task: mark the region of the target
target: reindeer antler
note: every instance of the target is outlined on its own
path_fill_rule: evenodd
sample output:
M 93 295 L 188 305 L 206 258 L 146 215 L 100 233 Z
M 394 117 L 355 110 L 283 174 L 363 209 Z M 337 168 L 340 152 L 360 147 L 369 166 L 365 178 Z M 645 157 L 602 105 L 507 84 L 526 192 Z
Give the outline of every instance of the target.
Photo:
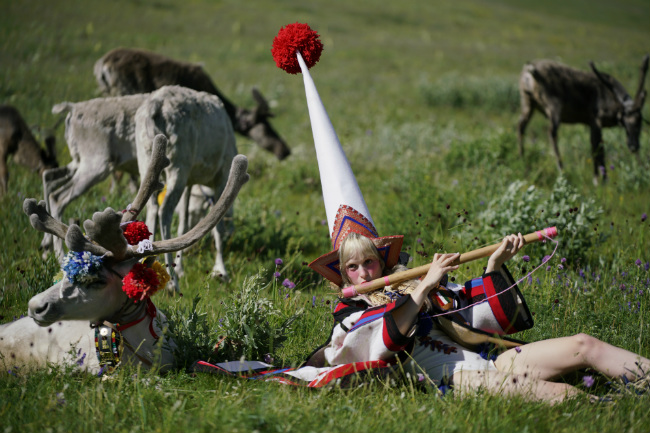
M 120 226 L 122 218 L 122 214 L 115 211 L 111 208 L 107 208 L 102 212 L 95 212 L 91 220 L 86 220 L 83 225 L 88 237 L 104 248 L 112 253 L 111 255 L 120 261 L 124 259 L 128 245 Z M 90 251 L 87 247 L 80 251 Z M 69 248 L 76 251 L 72 246 L 68 244 Z M 70 238 L 70 230 L 68 236 Z
M 640 70 L 640 76 L 638 85 L 637 90 L 635 94 L 635 103 L 639 99 L 640 95 L 643 91 L 644 85 L 645 80 L 648 69 L 650 59 L 650 55 L 646 54 L 644 57 Z
M 43 200 L 37 203 L 36 199 L 32 198 L 24 199 L 23 208 L 24 213 L 28 215 L 32 227 L 39 231 L 51 234 L 65 240 L 69 228 L 67 225 L 53 218 L 47 211 L 46 202 Z
M 190 230 L 181 236 L 173 239 L 158 241 L 152 243 L 152 249 L 140 253 L 136 251 L 135 247 L 129 247 L 127 254 L 128 258 L 134 257 L 138 258 L 151 255 L 155 255 L 182 250 L 192 245 L 199 240 L 206 234 L 219 222 L 226 212 L 232 205 L 241 188 L 249 179 L 249 175 L 246 171 L 248 166 L 247 158 L 243 155 L 238 155 L 233 159 L 227 183 L 221 196 L 217 202 L 206 216 L 195 226 Z
M 109 250 L 101 246 L 90 241 L 86 238 L 78 225 L 74 224 L 69 227 L 67 235 L 65 238 L 66 245 L 68 246 L 69 250 L 79 252 L 88 251 L 94 255 L 101 256 L 108 254 Z
M 151 158 L 145 177 L 141 181 L 140 188 L 129 210 L 122 215 L 122 222 L 129 222 L 135 220 L 143 207 L 154 192 L 162 189 L 163 185 L 159 180 L 160 174 L 164 168 L 168 166 L 170 162 L 166 155 L 166 149 L 168 142 L 167 137 L 162 134 L 157 134 L 154 139 Z

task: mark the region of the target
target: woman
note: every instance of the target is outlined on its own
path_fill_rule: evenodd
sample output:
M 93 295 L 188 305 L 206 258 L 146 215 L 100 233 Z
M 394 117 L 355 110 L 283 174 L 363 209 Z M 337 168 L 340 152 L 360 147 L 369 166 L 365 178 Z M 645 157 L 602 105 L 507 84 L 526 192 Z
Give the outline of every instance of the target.
M 484 359 L 477 353 L 453 341 L 434 323 L 429 331 L 423 323 L 421 312 L 431 292 L 443 282 L 446 274 L 459 268 L 452 264 L 460 254 L 435 254 L 428 272 L 417 284 L 407 284 L 395 300 L 385 295 L 386 303 L 380 306 L 382 296 L 360 296 L 340 302 L 334 313 L 336 323 L 330 341 L 313 355 L 319 362 L 331 365 L 379 359 L 388 360 L 398 356 L 405 362 L 405 366 L 411 373 L 424 373 L 437 384 L 448 383 L 462 395 L 482 388 L 491 393 L 507 395 L 518 395 L 531 400 L 541 400 L 556 403 L 583 392 L 568 384 L 551 381 L 565 374 L 584 368 L 592 368 L 610 377 L 625 377 L 632 381 L 650 369 L 650 360 L 623 349 L 608 344 L 585 334 L 539 341 L 507 350 L 496 357 L 494 361 Z M 392 272 L 386 268 L 371 238 L 351 232 L 342 242 L 338 251 L 343 285 L 358 285 Z M 522 234 L 507 236 L 497 250 L 490 256 L 483 278 L 491 278 L 511 287 L 514 283 L 503 263 L 518 253 L 524 244 Z M 380 314 L 382 320 L 370 320 Z

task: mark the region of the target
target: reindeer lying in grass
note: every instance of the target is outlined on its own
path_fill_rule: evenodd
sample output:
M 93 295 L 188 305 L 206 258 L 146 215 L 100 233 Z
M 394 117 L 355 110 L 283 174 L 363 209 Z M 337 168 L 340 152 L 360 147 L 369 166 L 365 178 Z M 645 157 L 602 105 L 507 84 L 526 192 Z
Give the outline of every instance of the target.
M 620 126 L 624 127 L 627 135 L 627 145 L 632 152 L 638 152 L 642 121 L 641 111 L 645 101 L 646 94 L 644 84 L 648 68 L 649 56 L 645 55 L 640 70 L 640 76 L 635 96 L 631 97 L 620 82 L 609 75 L 601 72 L 591 63 L 592 73 L 577 70 L 550 60 L 540 60 L 528 63 L 522 69 L 519 85 L 521 104 L 521 113 L 518 124 L 518 139 L 520 155 L 524 154 L 523 141 L 526 127 L 535 110 L 542 112 L 549 120 L 549 137 L 556 155 L 558 168 L 562 170 L 563 166 L 557 143 L 557 133 L 560 123 L 578 123 L 588 125 L 590 129 L 591 150 L 594 166 L 594 184 L 598 183 L 599 172 L 606 180 L 605 152 L 602 140 L 602 128 Z
M 248 181 L 247 160 L 242 154 L 233 159 L 227 184 L 220 198 L 210 211 L 194 228 L 178 238 L 154 242 L 141 241 L 135 246 L 131 224 L 143 224 L 134 221 L 142 207 L 155 190 L 163 187 L 157 180 L 161 171 L 168 163 L 165 153 L 167 141 L 163 134 L 155 138 L 153 154 L 147 174 L 142 179 L 140 189 L 129 211 L 121 213 L 109 208 L 102 212 L 97 212 L 83 224 L 87 238 L 77 224 L 68 226 L 53 218 L 47 213 L 44 202 L 37 203 L 35 199 L 26 199 L 23 208 L 34 228 L 64 238 L 70 251 L 62 267 L 64 274 L 61 280 L 29 301 L 29 316 L 0 326 L 0 361 L 6 369 L 71 365 L 91 373 L 113 368 L 120 363 L 167 370 L 174 366 L 173 351 L 174 343 L 164 336 L 165 316 L 150 300 L 150 296 L 163 285 L 168 276 L 161 265 L 155 260 L 155 255 L 182 250 L 198 241 L 214 227 L 232 205 L 240 189 Z
M 8 172 L 6 163 L 9 156 L 14 155 L 14 159 L 17 163 L 25 166 L 42 175 L 43 171 L 58 166 L 55 151 L 55 137 L 49 133 L 45 138 L 45 149 L 41 148 L 20 113 L 15 107 L 8 105 L 0 105 L 0 197 L 8 191 Z

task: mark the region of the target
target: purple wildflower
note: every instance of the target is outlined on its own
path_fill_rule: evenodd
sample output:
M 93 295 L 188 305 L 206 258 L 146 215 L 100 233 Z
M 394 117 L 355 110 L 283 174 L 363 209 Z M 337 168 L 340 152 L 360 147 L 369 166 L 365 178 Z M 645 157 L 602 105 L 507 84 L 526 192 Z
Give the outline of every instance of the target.
M 547 266 L 546 270 L 547 272 L 551 270 L 551 266 Z
M 275 261 L 276 266 L 279 266 L 283 264 L 283 260 L 280 258 L 276 258 Z
M 645 271 L 646 271 L 650 270 L 650 262 L 646 262 L 644 266 Z
M 312 298 L 312 307 L 315 307 L 316 302 L 316 298 L 315 294 Z
M 543 258 L 542 263 L 545 263 L 549 261 L 551 257 L 552 256 L 546 255 Z
M 563 257 L 562 259 L 561 257 L 561 263 L 566 263 L 567 259 Z
M 280 279 L 281 277 L 281 273 L 279 272 L 274 272 L 273 276 L 277 279 Z
M 521 353 L 521 349 L 522 351 L 521 347 L 517 346 L 516 345 L 515 350 L 517 353 Z
M 643 213 L 641 217 L 641 222 L 645 222 L 647 218 L 647 214 L 645 213 Z
M 559 264 L 558 267 L 559 270 L 563 270 L 564 268 L 565 267 L 561 264 Z
M 529 262 L 530 260 L 530 256 L 526 255 L 525 254 L 522 258 L 523 261 L 525 262 Z
M 263 358 L 265 363 L 272 364 L 274 360 L 274 359 L 270 353 L 266 353 Z
M 418 372 L 417 377 L 418 382 L 423 382 L 425 379 L 425 375 L 421 373 L 419 373 Z
M 295 288 L 295 284 L 288 279 L 285 279 L 282 283 L 283 286 L 288 288 L 291 289 Z
M 601 176 L 605 176 L 606 172 L 606 171 L 605 167 L 601 165 L 600 167 L 599 165 L 599 169 Z
M 86 355 L 86 353 L 83 353 L 83 354 L 76 362 L 77 365 L 81 367 L 82 366 L 83 366 Z
M 639 268 L 642 265 L 642 261 L 639 259 L 638 258 L 635 262 L 635 263 Z

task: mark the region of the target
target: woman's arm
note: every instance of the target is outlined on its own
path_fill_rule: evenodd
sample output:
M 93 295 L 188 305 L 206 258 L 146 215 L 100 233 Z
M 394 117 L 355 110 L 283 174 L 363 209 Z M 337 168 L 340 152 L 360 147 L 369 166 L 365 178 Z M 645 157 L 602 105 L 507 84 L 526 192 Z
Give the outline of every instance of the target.
M 488 273 L 496 271 L 500 271 L 506 279 L 507 277 L 501 269 L 503 264 L 517 254 L 524 246 L 525 242 L 521 233 L 516 234 L 518 235 L 513 234 L 506 236 L 497 250 L 490 256 L 485 272 Z
M 451 265 L 460 255 L 459 253 L 449 254 L 441 254 L 435 253 L 432 261 L 431 266 L 426 275 L 411 294 L 410 299 L 405 302 L 398 308 L 392 310 L 392 314 L 395 324 L 402 335 L 406 335 L 412 327 L 418 314 L 422 307 L 430 291 L 438 286 L 443 276 L 449 272 L 458 269 L 459 265 Z

